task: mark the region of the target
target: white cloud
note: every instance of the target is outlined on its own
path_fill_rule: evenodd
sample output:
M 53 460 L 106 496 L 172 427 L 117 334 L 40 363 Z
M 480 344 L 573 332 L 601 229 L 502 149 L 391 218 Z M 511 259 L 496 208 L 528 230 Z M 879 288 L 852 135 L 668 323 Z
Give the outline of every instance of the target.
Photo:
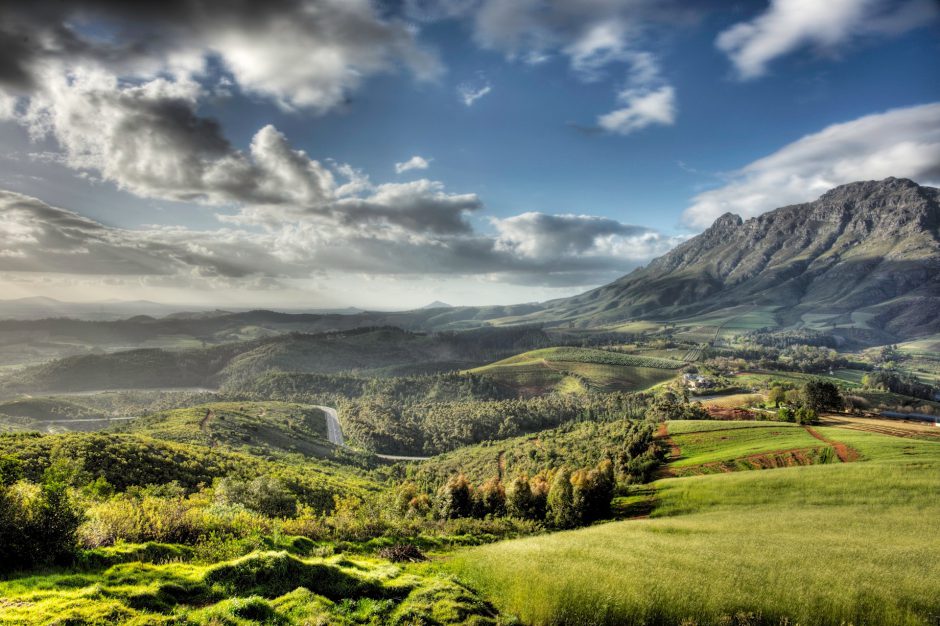
M 203 77 L 210 59 L 217 60 L 244 91 L 270 99 L 284 108 L 323 112 L 343 104 L 368 76 L 406 66 L 418 80 L 433 79 L 443 71 L 436 54 L 418 44 L 416 28 L 400 20 L 383 17 L 374 3 L 367 0 L 283 0 L 262 9 L 251 2 L 228 3 L 223 10 L 214 11 L 200 0 L 170 0 L 155 4 L 101 2 L 97 0 L 80 0 L 64 3 L 0 3 L 0 37 L 5 53 L 0 60 L 0 83 L 21 91 L 30 91 L 40 85 L 39 72 L 50 63 L 73 68 L 98 68 L 119 76 L 147 80 L 158 76 Z M 89 36 L 85 24 L 103 28 L 101 35 Z
M 480 82 L 472 83 L 468 82 L 458 85 L 457 90 L 458 97 L 463 104 L 468 107 L 472 106 L 477 100 L 488 94 L 492 91 L 492 86 L 487 82 Z
M 911 178 L 923 184 L 937 185 L 940 181 L 940 102 L 914 107 L 895 109 L 827 127 L 821 131 L 804 137 L 732 173 L 729 182 L 720 188 L 704 192 L 694 197 L 692 205 L 684 211 L 683 220 L 692 227 L 704 228 L 726 211 L 748 218 L 781 206 L 810 201 L 835 186 L 859 180 L 882 179 L 890 176 Z
M 618 101 L 625 106 L 598 117 L 598 125 L 608 132 L 625 135 L 655 124 L 662 125 L 672 125 L 675 121 L 677 110 L 675 91 L 671 85 L 666 85 L 653 90 L 646 89 L 628 88 L 618 93 Z
M 764 75 L 770 61 L 803 48 L 832 52 L 858 38 L 868 36 L 884 36 L 898 34 L 934 21 L 940 13 L 937 4 L 932 0 L 771 0 L 771 5 L 762 13 L 750 21 L 738 23 L 719 34 L 715 44 L 731 59 L 740 78 L 751 79 Z
M 674 246 L 677 242 L 649 228 L 624 224 L 612 219 L 593 216 L 568 214 L 552 215 L 535 212 L 529 212 L 503 219 L 490 219 L 497 231 L 497 249 L 509 252 L 521 258 L 555 262 L 569 262 L 573 259 L 593 259 L 600 262 L 609 261 L 615 266 L 626 261 L 644 261 L 667 251 Z
M 426 159 L 420 156 L 416 155 L 406 161 L 395 163 L 395 171 L 399 174 L 412 170 L 427 170 L 430 164 L 430 159 Z

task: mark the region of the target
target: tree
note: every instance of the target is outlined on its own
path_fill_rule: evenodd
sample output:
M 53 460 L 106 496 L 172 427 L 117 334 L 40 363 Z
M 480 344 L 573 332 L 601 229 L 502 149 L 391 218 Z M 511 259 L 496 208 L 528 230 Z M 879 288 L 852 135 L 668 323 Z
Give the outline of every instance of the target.
M 503 516 L 506 511 L 506 493 L 502 483 L 498 477 L 494 477 L 480 485 L 479 492 L 483 515 Z
M 548 494 L 547 503 L 547 521 L 552 525 L 558 528 L 573 528 L 579 524 L 579 516 L 574 503 L 573 488 L 571 481 L 571 471 L 563 465 L 556 473 Z
M 841 410 L 844 405 L 843 399 L 837 386 L 831 382 L 818 379 L 808 381 L 804 386 L 802 393 L 803 405 L 817 413 L 826 410 Z
M 818 422 L 818 418 L 817 414 L 813 409 L 806 407 L 799 407 L 795 412 L 795 419 L 798 424 L 805 425 L 810 425 Z
M 449 479 L 438 492 L 438 510 L 442 518 L 449 519 L 471 516 L 473 509 L 473 490 L 463 473 Z
M 520 474 L 514 479 L 510 483 L 506 493 L 506 507 L 508 515 L 521 519 L 531 519 L 536 517 L 534 508 L 534 500 L 528 477 L 524 474 Z
M 780 404 L 786 401 L 786 391 L 781 385 L 773 385 L 770 389 L 768 395 L 768 402 L 773 403 L 775 408 L 779 408 Z

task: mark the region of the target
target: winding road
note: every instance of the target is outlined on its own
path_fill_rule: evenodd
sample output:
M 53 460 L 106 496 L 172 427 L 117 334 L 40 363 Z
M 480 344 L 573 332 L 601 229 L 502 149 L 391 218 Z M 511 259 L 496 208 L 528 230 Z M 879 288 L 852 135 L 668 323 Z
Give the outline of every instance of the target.
M 319 405 L 315 407 L 324 412 L 327 428 L 327 436 L 329 441 L 336 446 L 345 448 L 349 448 L 345 443 L 338 417 L 338 413 L 335 408 Z M 406 456 L 379 454 L 373 455 L 386 460 L 397 461 L 422 461 L 431 457 L 415 456 Z

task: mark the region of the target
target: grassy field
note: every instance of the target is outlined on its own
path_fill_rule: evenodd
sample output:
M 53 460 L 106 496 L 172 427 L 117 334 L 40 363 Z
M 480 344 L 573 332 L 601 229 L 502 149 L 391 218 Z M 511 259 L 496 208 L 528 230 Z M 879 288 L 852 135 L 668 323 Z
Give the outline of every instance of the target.
M 527 395 L 535 395 L 556 391 L 564 393 L 580 392 L 585 390 L 604 391 L 633 391 L 645 389 L 673 378 L 683 363 L 678 360 L 593 349 L 564 347 L 542 349 L 527 352 L 490 364 L 469 371 L 473 373 L 488 376 Z
M 681 423 L 683 427 L 681 433 L 674 432 L 673 428 L 676 422 L 670 424 L 670 440 L 681 450 L 681 455 L 670 464 L 674 469 L 728 461 L 777 452 L 796 450 L 809 450 L 825 446 L 825 444 L 808 433 L 804 427 L 793 424 L 776 422 L 743 422 L 751 427 L 735 427 L 724 429 L 715 429 L 712 424 L 735 424 L 731 422 L 714 422 L 693 420 Z M 703 425 L 707 425 L 705 430 L 694 430 Z
M 303 552 L 316 552 L 315 542 L 301 538 L 286 538 L 280 542 L 301 557 L 286 551 L 259 551 L 242 558 L 208 565 L 192 560 L 192 550 L 164 544 L 127 545 L 98 550 L 86 556 L 86 571 L 43 574 L 0 582 L 0 624 L 187 624 L 208 626 L 253 624 L 300 625 L 326 624 L 342 626 L 357 624 L 496 624 L 493 611 L 467 589 L 441 575 L 415 575 L 386 562 L 364 558 L 326 557 L 304 557 Z
M 524 624 L 797 624 L 806 625 L 871 624 L 935 624 L 940 611 L 940 541 L 934 528 L 940 512 L 940 444 L 820 426 L 821 435 L 843 442 L 861 453 L 860 461 L 666 479 L 657 483 L 657 505 L 650 519 L 616 522 L 578 530 L 499 543 L 460 552 L 444 565 L 504 611 L 518 615 Z M 736 424 L 743 432 L 772 433 L 779 425 L 746 427 Z

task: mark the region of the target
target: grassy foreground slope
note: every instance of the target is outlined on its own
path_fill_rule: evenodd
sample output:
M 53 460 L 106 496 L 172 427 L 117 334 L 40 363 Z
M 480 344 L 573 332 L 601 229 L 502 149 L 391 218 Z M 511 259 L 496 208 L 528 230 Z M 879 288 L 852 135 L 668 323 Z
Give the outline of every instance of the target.
M 0 582 L 0 624 L 53 624 L 222 625 L 263 624 L 284 625 L 423 624 L 484 625 L 497 623 L 494 611 L 461 585 L 439 575 L 420 576 L 407 573 L 402 568 L 372 559 L 335 557 L 303 558 L 284 551 L 256 552 L 239 559 L 209 565 L 186 562 L 186 553 L 173 546 L 149 543 L 141 552 L 156 556 L 158 562 L 120 562 L 121 549 L 98 550 L 98 561 L 85 572 L 42 575 Z M 313 548 L 313 541 L 295 538 L 291 548 Z
M 835 624 L 934 624 L 940 612 L 940 538 L 933 529 L 940 513 L 940 443 L 891 437 L 836 428 L 817 428 L 825 438 L 842 442 L 862 454 L 859 461 L 666 479 L 658 482 L 658 504 L 651 519 L 617 522 L 574 531 L 493 544 L 457 554 L 446 566 L 505 612 L 516 614 L 527 624 Z
M 473 373 L 489 377 L 526 395 L 537 395 L 554 391 L 566 393 L 591 390 L 604 392 L 641 390 L 673 378 L 683 362 L 671 359 L 633 355 L 589 348 L 555 347 L 529 351 L 503 360 L 470 370 Z

